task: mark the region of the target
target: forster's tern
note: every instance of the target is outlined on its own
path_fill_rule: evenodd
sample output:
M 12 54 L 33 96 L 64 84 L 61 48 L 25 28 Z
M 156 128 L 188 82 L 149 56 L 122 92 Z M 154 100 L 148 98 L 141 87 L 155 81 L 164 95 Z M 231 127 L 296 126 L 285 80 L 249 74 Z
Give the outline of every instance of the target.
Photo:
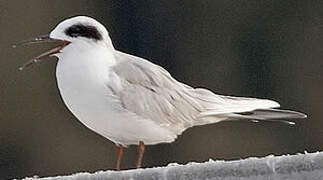
M 23 65 L 21 69 L 39 60 L 40 58 L 53 55 L 59 58 L 56 71 L 57 82 L 59 90 L 66 106 L 85 126 L 115 143 L 117 147 L 117 162 L 116 169 L 119 170 L 124 147 L 128 145 L 139 145 L 138 154 L 137 168 L 141 167 L 145 144 L 149 145 L 172 142 L 185 130 L 190 127 L 232 120 L 247 119 L 252 121 L 267 120 L 275 120 L 290 123 L 280 119 L 305 118 L 306 114 L 287 110 L 274 109 L 280 106 L 277 102 L 270 100 L 251 98 L 218 95 L 206 89 L 200 88 L 193 88 L 174 79 L 165 69 L 142 58 L 127 54 L 114 49 L 112 42 L 106 29 L 102 24 L 92 18 L 84 16 L 78 16 L 65 20 L 57 25 L 48 35 L 22 42 L 22 44 L 55 41 L 58 46 L 40 55 Z

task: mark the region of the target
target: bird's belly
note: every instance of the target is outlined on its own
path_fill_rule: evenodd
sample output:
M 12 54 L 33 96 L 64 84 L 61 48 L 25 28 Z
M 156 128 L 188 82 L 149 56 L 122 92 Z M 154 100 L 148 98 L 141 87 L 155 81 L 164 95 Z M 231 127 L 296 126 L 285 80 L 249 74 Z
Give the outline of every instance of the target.
M 118 144 L 127 145 L 134 144 L 138 144 L 139 141 L 143 141 L 147 144 L 154 144 L 174 141 L 176 135 L 154 123 L 153 121 L 144 119 L 124 109 L 120 103 L 120 102 L 115 99 L 109 89 L 104 85 L 110 80 L 106 79 L 104 81 L 96 76 L 91 75 L 91 72 L 73 72 L 62 69 L 58 63 L 57 72 L 57 83 L 63 100 L 68 109 L 88 128 Z

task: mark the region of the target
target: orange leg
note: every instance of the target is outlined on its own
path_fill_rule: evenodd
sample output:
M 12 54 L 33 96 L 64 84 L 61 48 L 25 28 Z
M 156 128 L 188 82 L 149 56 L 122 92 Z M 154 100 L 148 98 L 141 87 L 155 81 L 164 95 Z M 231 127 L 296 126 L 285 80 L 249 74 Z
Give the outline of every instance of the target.
M 138 158 L 136 168 L 138 168 L 136 169 L 141 168 L 143 156 L 145 150 L 145 146 L 143 141 L 141 141 L 139 142 L 138 151 Z
M 123 147 L 120 145 L 118 145 L 117 148 L 117 157 L 116 170 L 119 171 L 120 169 L 121 162 L 123 154 Z

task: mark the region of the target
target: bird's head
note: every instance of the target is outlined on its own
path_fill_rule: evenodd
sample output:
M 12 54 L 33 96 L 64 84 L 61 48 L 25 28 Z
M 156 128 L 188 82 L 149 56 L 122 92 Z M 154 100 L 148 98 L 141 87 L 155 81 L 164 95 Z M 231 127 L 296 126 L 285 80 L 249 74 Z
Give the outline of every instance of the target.
M 51 39 L 65 41 L 67 41 L 71 43 L 87 43 L 91 44 L 96 43 L 105 43 L 110 40 L 108 33 L 108 32 L 104 26 L 100 23 L 94 19 L 86 16 L 79 16 L 71 18 L 70 18 L 63 21 L 56 26 L 55 29 L 50 32 L 49 37 Z
M 54 42 L 58 44 L 58 46 L 43 53 L 24 64 L 20 69 L 21 71 L 25 67 L 31 64 L 40 60 L 41 58 L 49 56 L 59 56 L 60 53 L 64 53 L 66 47 L 70 47 L 79 48 L 78 50 L 83 50 L 87 48 L 105 47 L 109 48 L 113 48 L 112 43 L 107 30 L 103 25 L 94 19 L 86 16 L 77 16 L 65 20 L 61 22 L 47 35 L 40 36 L 29 40 L 24 41 L 17 45 L 23 44 L 27 44 L 45 42 Z

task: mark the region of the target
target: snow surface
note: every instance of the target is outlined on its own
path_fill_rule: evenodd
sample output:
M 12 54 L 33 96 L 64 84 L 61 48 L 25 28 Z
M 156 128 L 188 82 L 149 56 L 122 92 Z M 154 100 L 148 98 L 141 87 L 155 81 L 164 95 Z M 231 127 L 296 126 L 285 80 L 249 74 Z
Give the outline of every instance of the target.
M 139 169 L 119 171 L 119 172 L 110 170 L 106 171 L 99 171 L 92 174 L 90 173 L 78 173 L 73 175 L 42 178 L 37 177 L 29 178 L 25 178 L 25 180 L 43 179 L 44 180 L 123 180 L 203 180 L 281 180 L 323 180 L 323 152 L 311 153 L 306 153 L 304 154 L 277 156 L 270 155 L 262 158 L 254 158 L 254 157 L 242 160 L 228 161 L 218 161 L 210 160 L 204 163 L 190 163 L 185 165 L 181 165 L 174 163 L 170 164 L 166 167 L 149 168 L 145 169 Z

